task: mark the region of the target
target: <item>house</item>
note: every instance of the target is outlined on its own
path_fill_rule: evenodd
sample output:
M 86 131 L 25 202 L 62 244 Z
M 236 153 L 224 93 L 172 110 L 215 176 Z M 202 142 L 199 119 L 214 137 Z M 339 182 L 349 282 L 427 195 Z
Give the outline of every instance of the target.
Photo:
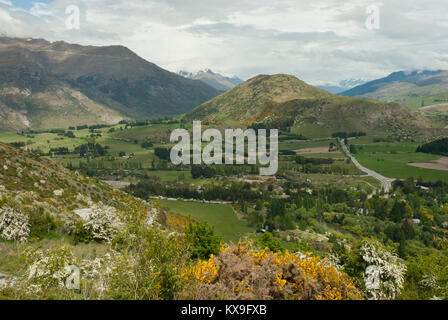
M 358 215 L 359 214 L 363 215 L 364 214 L 368 215 L 369 214 L 369 210 L 367 209 L 364 210 L 364 208 L 360 208 L 358 211 Z

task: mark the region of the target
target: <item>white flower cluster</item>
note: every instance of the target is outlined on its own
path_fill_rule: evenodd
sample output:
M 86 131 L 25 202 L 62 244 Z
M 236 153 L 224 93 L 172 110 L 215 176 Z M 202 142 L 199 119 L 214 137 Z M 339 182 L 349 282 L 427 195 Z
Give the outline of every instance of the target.
M 360 250 L 363 260 L 367 262 L 369 266 L 368 270 L 373 270 L 378 279 L 365 279 L 366 282 L 371 282 L 376 280 L 378 282 L 378 286 L 366 286 L 366 293 L 369 299 L 381 300 L 388 299 L 394 299 L 398 297 L 403 287 L 404 277 L 407 268 L 400 258 L 396 256 L 389 251 L 385 249 L 382 245 L 375 241 L 371 240 L 364 240 L 361 246 Z
M 81 271 L 81 275 L 83 280 L 89 280 L 92 288 L 94 290 L 98 293 L 100 297 L 109 289 L 109 282 L 111 276 L 119 274 L 123 277 L 123 270 L 118 270 L 118 265 L 125 265 L 127 266 L 129 262 L 121 255 L 113 251 L 109 251 L 101 258 L 97 258 L 93 260 L 88 260 L 86 259 L 79 262 L 79 264 Z
M 116 233 L 120 228 L 122 224 L 118 216 L 115 208 L 108 206 L 104 205 L 100 202 L 101 203 L 96 204 L 91 207 L 92 210 L 89 215 L 87 221 L 84 226 L 92 235 L 94 239 L 102 241 L 111 241 Z
M 23 254 L 32 261 L 25 274 L 22 282 L 27 288 L 28 292 L 37 294 L 51 287 L 64 288 L 66 279 L 71 275 L 71 271 L 68 266 L 76 264 L 75 258 L 68 247 L 62 247 L 45 252 L 41 250 L 33 251 L 29 250 Z
M 66 283 L 70 276 L 73 276 L 71 267 L 79 268 L 80 289 L 86 298 L 91 293 L 97 298 L 102 298 L 109 288 L 110 277 L 119 273 L 122 277 L 122 270 L 117 269 L 118 264 L 127 266 L 129 262 L 125 257 L 113 251 L 108 252 L 101 258 L 97 258 L 93 260 L 76 258 L 69 247 L 65 246 L 45 251 L 39 249 L 37 250 L 29 248 L 24 251 L 23 255 L 29 262 L 27 270 L 24 275 L 13 285 L 16 287 L 22 287 L 30 294 L 34 294 L 38 295 L 43 293 L 47 290 L 53 288 L 61 290 L 70 290 Z
M 21 213 L 14 209 L 10 207 L 4 207 L 0 209 L 0 236 L 7 240 L 17 240 L 22 242 L 26 241 L 28 237 L 30 232 L 30 228 L 29 219 L 27 215 Z
M 333 266 L 338 272 L 342 272 L 343 268 L 342 264 L 341 266 L 341 261 L 340 257 L 337 254 L 330 252 L 323 257 L 325 257 L 324 264 L 327 267 Z
M 151 208 L 147 213 L 146 224 L 152 226 L 156 220 L 159 213 L 157 209 L 155 207 L 151 207 Z M 148 205 L 149 207 L 149 204 Z

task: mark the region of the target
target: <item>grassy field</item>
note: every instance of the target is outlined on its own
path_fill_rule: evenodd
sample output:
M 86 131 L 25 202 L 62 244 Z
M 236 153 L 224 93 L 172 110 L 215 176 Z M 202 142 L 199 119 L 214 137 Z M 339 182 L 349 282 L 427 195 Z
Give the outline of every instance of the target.
M 223 240 L 236 242 L 245 234 L 253 232 L 254 230 L 248 226 L 246 222 L 239 220 L 230 205 L 218 204 L 211 204 L 195 202 L 179 201 L 159 200 L 159 202 L 162 207 L 183 215 L 188 216 L 197 221 L 201 221 L 206 222 L 214 227 L 216 233 L 222 236 Z
M 102 137 L 96 137 L 95 141 L 101 144 L 110 146 L 110 152 L 113 154 L 121 151 L 138 153 L 147 152 L 147 150 L 141 148 L 140 143 L 148 138 L 154 138 L 162 140 L 174 129 L 179 126 L 176 124 L 155 124 L 142 127 L 134 127 L 125 129 L 125 125 L 118 125 L 106 128 L 96 129 L 94 132 L 101 133 Z M 84 143 L 89 139 L 91 133 L 88 128 L 80 130 L 72 130 L 76 138 L 70 138 L 63 136 L 59 136 L 55 133 L 35 133 L 22 135 L 16 132 L 10 131 L 4 132 L 0 132 L 0 141 L 7 143 L 16 142 L 25 142 L 28 148 L 33 149 L 40 148 L 43 152 L 48 152 L 50 148 L 65 147 L 72 149 Z M 108 131 L 113 128 L 113 132 Z M 155 146 L 158 146 L 156 141 Z
M 321 139 L 319 140 L 290 140 L 279 142 L 279 150 L 296 150 L 308 148 L 325 147 L 329 147 L 331 142 L 336 143 L 336 139 Z
M 300 154 L 300 155 L 306 158 L 321 158 L 325 159 L 342 160 L 347 159 L 347 158 L 344 153 L 340 152 L 335 152 L 331 153 L 318 153 Z
M 29 149 L 40 149 L 45 152 L 48 152 L 50 148 L 67 147 L 71 149 L 82 144 L 87 142 L 82 138 L 71 138 L 58 136 L 57 134 L 51 133 L 47 133 L 33 134 L 29 136 L 20 135 L 15 132 L 0 132 L 0 141 L 7 143 L 20 142 L 24 142 Z
M 154 148 L 159 146 L 168 147 L 168 144 L 158 143 L 158 139 L 162 140 L 166 139 L 167 129 L 174 128 L 179 125 L 175 124 L 160 125 L 158 124 L 145 127 L 129 127 L 126 129 L 124 125 L 118 125 L 106 128 L 95 129 L 95 133 L 100 133 L 101 137 L 95 137 L 95 142 L 108 147 L 108 154 L 104 157 L 98 157 L 92 160 L 92 162 L 101 162 L 102 166 L 106 168 L 110 168 L 114 165 L 122 166 L 123 164 L 127 163 L 134 167 L 137 165 L 143 168 L 152 168 L 153 161 L 159 161 L 154 152 Z M 76 138 L 71 138 L 53 133 L 25 133 L 24 135 L 16 132 L 0 132 L 0 141 L 5 143 L 24 142 L 28 150 L 40 150 L 46 153 L 52 148 L 66 147 L 72 152 L 76 147 L 94 140 L 89 136 L 92 134 L 89 129 L 84 129 L 80 130 L 71 130 L 74 134 Z M 52 159 L 64 165 L 71 164 L 77 167 L 80 161 L 86 162 L 86 158 L 81 158 L 75 154 L 70 154 L 66 155 L 56 155 Z M 149 137 L 157 139 L 152 149 L 145 149 L 141 147 L 141 142 L 145 141 Z M 133 154 L 133 158 L 127 159 L 118 157 L 120 152 L 124 152 L 128 155 Z M 177 179 L 177 175 L 172 179 Z
M 151 125 L 129 128 L 122 131 L 121 130 L 110 133 L 110 136 L 114 138 L 131 139 L 144 140 L 149 137 L 157 136 L 157 135 L 170 133 L 173 129 L 179 128 L 179 124 L 149 124 Z
M 442 156 L 414 152 L 419 144 L 413 142 L 391 143 L 385 142 L 364 144 L 363 141 L 352 140 L 350 143 L 357 145 L 357 149 L 356 158 L 363 166 L 376 171 L 385 176 L 394 178 L 405 179 L 411 177 L 417 178 L 421 177 L 426 181 L 438 181 L 436 180 L 448 181 L 448 172 L 446 171 L 420 168 L 409 166 L 408 163 L 423 162 L 428 162 L 439 159 Z
M 414 98 L 404 99 L 398 102 L 405 106 L 413 110 L 415 110 L 423 106 L 433 105 L 443 103 L 447 103 L 448 101 L 448 95 L 447 93 L 443 94 L 439 94 L 426 96 Z
M 304 123 L 306 124 L 303 124 L 299 127 L 295 127 L 291 128 L 291 133 L 296 133 L 301 134 L 308 138 L 325 138 L 331 136 L 331 134 L 335 131 L 331 129 L 326 129 L 321 127 L 314 124 Z

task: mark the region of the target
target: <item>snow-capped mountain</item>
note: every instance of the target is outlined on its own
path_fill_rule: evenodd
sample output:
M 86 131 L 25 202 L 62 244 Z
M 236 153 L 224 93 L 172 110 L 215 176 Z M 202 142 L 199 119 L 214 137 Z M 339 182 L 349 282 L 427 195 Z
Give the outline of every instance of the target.
M 210 68 L 206 70 L 202 70 L 194 73 L 181 70 L 182 71 L 178 71 L 178 74 L 186 78 L 192 79 L 199 80 L 218 90 L 222 91 L 226 91 L 240 84 L 244 81 L 237 77 L 226 77 L 218 73 L 214 73 Z

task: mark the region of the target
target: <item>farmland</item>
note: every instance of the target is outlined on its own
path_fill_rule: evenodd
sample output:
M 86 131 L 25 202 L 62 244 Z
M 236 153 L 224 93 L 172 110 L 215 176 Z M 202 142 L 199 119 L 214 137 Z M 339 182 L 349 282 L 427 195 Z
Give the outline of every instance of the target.
M 439 205 L 447 202 L 442 195 L 439 203 L 433 202 L 434 194 L 446 194 L 444 185 L 435 184 L 433 188 L 419 188 L 421 182 L 448 181 L 448 172 L 411 166 L 438 160 L 441 156 L 416 152 L 419 142 L 402 142 L 370 136 L 347 139 L 355 156 L 362 165 L 387 177 L 402 179 L 393 183 L 390 194 L 383 194 L 378 181 L 360 171 L 341 150 L 338 140 L 329 136 L 306 140 L 287 131 L 280 134 L 278 172 L 275 176 L 263 177 L 258 175 L 258 166 L 242 165 L 186 165 L 174 166 L 166 154 L 173 144 L 168 141 L 171 130 L 181 127 L 182 123 L 156 123 L 140 125 L 125 123 L 106 127 L 34 132 L 0 132 L 0 141 L 20 146 L 84 175 L 103 180 L 133 196 L 144 200 L 158 210 L 156 222 L 170 234 L 183 234 L 188 219 L 211 226 L 213 234 L 221 237 L 224 246 L 232 243 L 250 241 L 255 248 L 277 251 L 309 252 L 313 255 L 326 257 L 332 249 L 344 250 L 338 243 L 348 243 L 353 247 L 362 237 L 372 237 L 397 247 L 403 260 L 409 256 L 424 255 L 425 249 L 439 246 L 438 237 L 445 232 L 448 206 Z M 57 229 L 37 242 L 40 247 L 57 243 L 74 243 L 76 234 L 59 234 Z M 104 244 L 90 243 L 75 244 L 75 254 L 90 256 L 105 248 Z M 9 249 L 0 256 L 0 262 L 6 263 L 2 271 L 12 275 L 18 262 L 9 258 Z M 17 179 L 25 172 L 23 168 L 9 168 L 9 162 L 6 170 L 11 179 Z M 28 189 L 35 189 L 45 182 L 27 179 Z M 408 226 L 405 221 L 411 218 L 420 221 L 423 226 Z M 5 187 L 13 186 L 15 181 L 3 181 Z M 42 190 L 42 196 L 49 197 L 52 193 Z M 87 154 L 80 147 L 88 145 Z M 404 241 L 400 230 L 407 232 Z M 91 195 L 93 191 L 85 188 L 85 193 Z M 26 168 L 28 163 L 24 162 L 19 165 Z M 406 179 L 412 176 L 420 181 Z
M 196 221 L 206 222 L 214 227 L 216 233 L 222 236 L 224 241 L 230 241 L 237 242 L 243 235 L 254 232 L 254 230 L 248 226 L 246 221 L 239 220 L 230 205 L 222 204 L 212 204 L 195 202 L 183 201 L 158 200 L 158 201 L 162 207 L 191 218 Z
M 431 154 L 417 153 L 416 150 L 419 144 L 415 142 L 383 142 L 377 143 L 362 141 L 353 140 L 349 142 L 355 145 L 357 152 L 355 156 L 362 165 L 368 168 L 378 172 L 384 176 L 393 178 L 404 179 L 411 177 L 417 178 L 421 177 L 424 181 L 448 181 L 448 173 L 445 171 L 431 169 L 421 168 L 409 165 L 409 163 L 424 163 L 434 161 L 440 159 L 440 156 Z
M 73 136 L 69 137 L 56 131 L 24 133 L 18 132 L 0 132 L 0 141 L 7 143 L 24 143 L 27 149 L 47 153 L 53 148 L 67 148 L 71 150 L 90 141 L 106 146 L 108 150 L 107 155 L 90 160 L 90 165 L 98 168 L 123 169 L 122 175 L 127 176 L 126 171 L 132 169 L 134 173 L 145 174 L 166 181 L 179 181 L 201 185 L 207 181 L 191 179 L 188 168 L 184 171 L 176 171 L 171 169 L 154 155 L 154 148 L 159 147 L 170 148 L 169 135 L 172 130 L 179 127 L 179 123 L 155 123 L 142 126 L 129 126 L 124 124 L 94 129 L 85 128 L 78 130 L 72 130 Z M 423 168 L 410 165 L 408 163 L 427 163 L 440 159 L 435 155 L 415 153 L 418 143 L 414 142 L 373 142 L 372 137 L 360 137 L 349 142 L 357 147 L 356 159 L 364 166 L 389 177 L 403 179 L 411 177 L 421 177 L 425 180 L 432 181 L 440 180 L 447 181 L 448 175 L 445 171 Z M 347 158 L 340 152 L 328 152 L 329 144 L 337 144 L 335 139 L 322 137 L 320 139 L 306 140 L 288 140 L 280 141 L 279 146 L 280 151 L 300 153 L 303 157 L 314 158 L 332 159 L 337 163 L 342 164 Z M 86 160 L 76 154 L 58 155 L 49 154 L 52 159 L 66 166 L 80 167 Z M 292 169 L 291 164 L 287 161 L 292 157 L 281 157 L 280 167 L 287 170 Z M 145 141 L 151 141 L 153 147 L 143 148 L 141 144 Z M 347 168 L 352 174 L 356 173 L 356 169 L 350 163 Z

